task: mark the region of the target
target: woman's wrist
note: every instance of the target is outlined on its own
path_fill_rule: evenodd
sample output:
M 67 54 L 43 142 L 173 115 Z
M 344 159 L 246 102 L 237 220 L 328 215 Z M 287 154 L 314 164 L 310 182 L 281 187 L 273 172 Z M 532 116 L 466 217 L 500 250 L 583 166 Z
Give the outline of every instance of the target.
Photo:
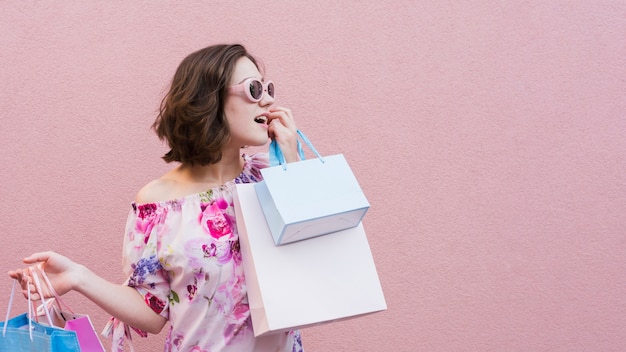
M 71 289 L 80 293 L 84 294 L 86 291 L 85 283 L 89 280 L 87 278 L 92 274 L 90 270 L 85 266 L 81 264 L 75 263 L 76 267 L 73 274 L 71 278 L 71 286 L 70 284 Z

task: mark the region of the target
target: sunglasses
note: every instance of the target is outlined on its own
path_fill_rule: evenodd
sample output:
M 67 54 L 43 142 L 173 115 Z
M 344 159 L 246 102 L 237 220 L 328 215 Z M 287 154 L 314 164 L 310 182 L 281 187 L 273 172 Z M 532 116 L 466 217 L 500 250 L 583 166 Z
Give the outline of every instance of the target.
M 275 92 L 274 85 L 272 81 L 268 81 L 264 83 L 257 79 L 253 78 L 247 78 L 243 83 L 229 87 L 229 91 L 234 92 L 239 92 L 243 91 L 248 99 L 252 102 L 259 102 L 262 98 L 265 90 L 273 99 L 275 96 Z

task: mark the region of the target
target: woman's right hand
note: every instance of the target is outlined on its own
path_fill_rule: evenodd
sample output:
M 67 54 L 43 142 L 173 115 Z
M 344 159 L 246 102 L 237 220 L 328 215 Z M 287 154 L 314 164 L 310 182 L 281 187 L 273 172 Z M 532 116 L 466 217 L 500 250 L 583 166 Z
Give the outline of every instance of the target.
M 33 270 L 41 270 L 45 272 L 57 294 L 62 295 L 72 290 L 76 287 L 81 276 L 81 266 L 64 256 L 54 252 L 38 252 L 30 255 L 22 260 L 26 264 L 30 264 Z M 42 297 L 47 298 L 55 296 L 47 289 L 47 285 L 43 284 L 42 293 L 37 292 L 32 276 L 27 268 L 13 270 L 8 272 L 9 276 L 17 280 L 21 285 L 25 297 L 28 297 L 28 291 L 30 291 L 31 299 L 38 300 Z
M 23 262 L 39 272 L 44 270 L 58 296 L 73 290 L 83 295 L 113 316 L 133 327 L 155 334 L 158 334 L 166 323 L 167 319 L 161 316 L 154 311 L 145 303 L 144 298 L 136 289 L 125 284 L 119 285 L 110 282 L 92 272 L 85 266 L 74 262 L 66 257 L 54 252 L 40 252 L 31 255 L 23 259 Z M 22 285 L 24 297 L 27 297 L 30 290 L 31 298 L 37 300 L 44 298 L 54 297 L 52 293 L 47 290 L 47 285 L 43 283 L 42 294 L 38 294 L 28 267 L 8 272 L 9 276 L 19 281 Z

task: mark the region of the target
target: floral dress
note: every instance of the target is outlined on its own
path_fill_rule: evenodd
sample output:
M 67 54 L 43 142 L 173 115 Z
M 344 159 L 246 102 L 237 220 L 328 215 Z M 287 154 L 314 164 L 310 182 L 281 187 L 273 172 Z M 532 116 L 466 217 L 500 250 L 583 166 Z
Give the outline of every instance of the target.
M 144 297 L 145 303 L 171 323 L 163 351 L 224 352 L 270 351 L 291 352 L 302 351 L 300 333 L 295 331 L 255 338 L 252 328 L 233 202 L 233 194 L 236 183 L 250 183 L 260 181 L 262 177 L 259 170 L 268 165 L 267 154 L 262 153 L 244 157 L 245 164 L 242 172 L 237 178 L 210 190 L 178 199 L 148 204 L 132 204 L 126 228 L 124 244 L 124 270 L 128 277 L 126 284 L 134 288 Z M 113 351 L 123 351 L 125 339 L 130 339 L 130 327 L 113 317 L 107 325 L 103 334 L 113 337 Z M 133 328 L 136 332 L 145 337 L 147 333 Z

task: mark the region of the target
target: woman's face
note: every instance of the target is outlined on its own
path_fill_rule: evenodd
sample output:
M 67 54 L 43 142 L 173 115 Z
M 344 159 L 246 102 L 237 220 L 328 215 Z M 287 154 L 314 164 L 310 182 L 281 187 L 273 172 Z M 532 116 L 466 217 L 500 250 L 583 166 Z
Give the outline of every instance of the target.
M 250 101 L 242 91 L 238 92 L 229 92 L 225 102 L 225 116 L 230 129 L 231 143 L 235 146 L 261 146 L 268 142 L 268 135 L 267 114 L 271 105 L 274 103 L 274 98 L 269 95 L 267 91 L 263 92 L 261 100 L 257 102 Z M 242 57 L 237 62 L 230 82 L 230 86 L 234 86 L 239 84 L 249 78 L 253 78 L 263 81 L 263 78 L 255 64 L 246 57 Z

